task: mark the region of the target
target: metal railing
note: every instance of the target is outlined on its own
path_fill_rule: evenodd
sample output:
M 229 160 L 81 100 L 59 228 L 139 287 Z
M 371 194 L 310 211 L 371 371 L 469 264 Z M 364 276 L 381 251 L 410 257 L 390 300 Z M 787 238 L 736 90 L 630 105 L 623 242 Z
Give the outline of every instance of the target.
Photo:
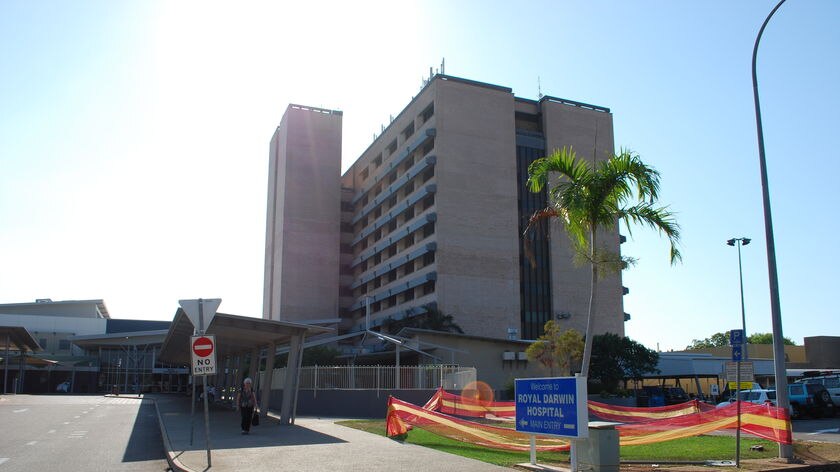
M 377 366 L 318 366 L 302 367 L 300 371 L 299 389 L 324 390 L 348 390 L 352 389 L 367 390 L 400 389 L 436 389 L 440 387 L 447 389 L 463 389 L 467 384 L 476 380 L 476 369 L 472 367 L 462 367 L 455 365 L 432 365 L 410 366 Z M 285 380 L 286 368 L 274 369 L 271 389 L 283 389 Z

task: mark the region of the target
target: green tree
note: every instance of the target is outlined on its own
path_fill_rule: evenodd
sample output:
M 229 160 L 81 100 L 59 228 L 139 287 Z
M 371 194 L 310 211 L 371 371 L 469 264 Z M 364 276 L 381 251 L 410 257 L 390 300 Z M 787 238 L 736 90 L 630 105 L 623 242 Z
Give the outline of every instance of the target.
M 543 220 L 557 219 L 562 221 L 578 255 L 587 259 L 591 267 L 590 295 L 587 318 L 586 337 L 581 370 L 583 376 L 588 376 L 593 340 L 593 314 L 596 304 L 596 285 L 599 271 L 624 268 L 629 261 L 598 245 L 598 230 L 615 228 L 619 221 L 624 221 L 629 232 L 632 223 L 645 225 L 666 235 L 670 242 L 670 260 L 672 265 L 682 258 L 678 249 L 680 233 L 678 225 L 667 207 L 657 207 L 659 188 L 659 172 L 644 164 L 637 155 L 624 150 L 618 155 L 591 166 L 584 160 L 578 159 L 572 149 L 563 148 L 547 157 L 535 160 L 529 167 L 528 188 L 533 192 L 540 192 L 548 185 L 551 178 L 557 176 L 556 183 L 548 188 L 549 207 L 535 213 L 531 218 L 526 233 L 537 223 Z
M 690 345 L 685 348 L 688 350 L 720 347 L 729 346 L 730 331 L 716 333 L 709 337 L 704 339 L 694 339 Z M 755 333 L 747 337 L 747 344 L 773 344 L 772 333 Z M 788 345 L 796 345 L 796 343 L 789 338 L 783 336 L 783 344 Z
M 772 333 L 755 333 L 748 336 L 747 339 L 748 344 L 773 344 L 773 338 Z M 783 345 L 797 345 L 794 341 L 789 338 L 783 336 Z
M 582 334 L 573 329 L 562 331 L 559 325 L 550 319 L 544 326 L 544 333 L 524 351 L 530 360 L 539 362 L 545 367 L 549 368 L 551 377 L 555 375 L 554 368 L 560 368 L 560 375 L 570 375 L 570 369 L 573 363 L 581 358 L 584 345 Z
M 601 334 L 593 337 L 593 352 L 591 366 L 592 376 L 590 380 L 602 389 L 611 392 L 615 391 L 620 381 L 628 379 L 640 379 L 648 372 L 658 372 L 657 366 L 659 358 L 658 353 L 627 337 L 623 337 L 612 333 Z
M 729 345 L 729 341 L 730 331 L 718 332 L 707 338 L 701 339 L 693 339 L 691 344 L 686 347 L 687 350 L 709 348 L 720 347 Z

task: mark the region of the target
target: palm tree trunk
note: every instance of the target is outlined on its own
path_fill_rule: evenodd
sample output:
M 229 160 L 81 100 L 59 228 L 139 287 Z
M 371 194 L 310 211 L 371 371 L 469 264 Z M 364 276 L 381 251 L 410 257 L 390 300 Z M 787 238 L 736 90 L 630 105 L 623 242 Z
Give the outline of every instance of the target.
M 592 352 L 593 340 L 594 336 L 593 329 L 594 322 L 593 315 L 596 299 L 597 269 L 595 257 L 596 235 L 594 227 L 590 232 L 591 281 L 590 290 L 590 298 L 588 310 L 587 322 L 585 338 L 585 343 L 582 362 L 581 373 L 581 377 L 588 377 L 589 367 Z

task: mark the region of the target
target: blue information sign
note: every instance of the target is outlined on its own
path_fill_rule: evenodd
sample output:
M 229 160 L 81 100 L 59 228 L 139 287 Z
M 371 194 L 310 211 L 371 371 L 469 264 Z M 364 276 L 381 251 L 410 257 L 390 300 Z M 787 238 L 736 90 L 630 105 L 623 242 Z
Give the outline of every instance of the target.
M 734 345 L 730 348 L 732 348 L 732 361 L 734 362 L 738 362 L 742 361 L 743 354 L 742 347 L 741 345 Z
M 738 346 L 744 344 L 744 329 L 734 329 L 730 331 L 730 345 L 734 346 Z
M 588 438 L 588 419 L 586 377 L 565 377 L 563 378 L 547 378 L 515 379 L 516 430 L 520 432 L 578 438 Z

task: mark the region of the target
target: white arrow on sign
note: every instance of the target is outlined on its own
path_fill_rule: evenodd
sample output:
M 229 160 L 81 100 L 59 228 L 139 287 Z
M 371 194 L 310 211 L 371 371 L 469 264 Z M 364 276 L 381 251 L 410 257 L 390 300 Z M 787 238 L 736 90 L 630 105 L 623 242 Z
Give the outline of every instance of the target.
M 179 304 L 192 323 L 196 330 L 203 331 L 207 329 L 222 301 L 219 297 L 214 299 L 195 299 L 179 300 Z M 201 305 L 201 311 L 199 308 Z

